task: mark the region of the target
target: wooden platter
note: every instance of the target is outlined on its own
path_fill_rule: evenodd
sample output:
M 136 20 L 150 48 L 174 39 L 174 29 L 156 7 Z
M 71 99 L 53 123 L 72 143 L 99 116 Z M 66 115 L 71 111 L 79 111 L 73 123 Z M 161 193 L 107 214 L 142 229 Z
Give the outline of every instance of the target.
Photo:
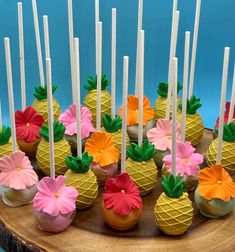
M 217 252 L 228 251 L 235 251 L 235 211 L 223 218 L 214 220 L 203 217 L 199 212 L 195 206 L 193 223 L 188 231 L 185 235 L 176 237 L 170 237 L 163 234 L 156 225 L 153 210 L 157 199 L 161 192 L 161 182 L 159 177 L 157 185 L 151 194 L 143 198 L 143 213 L 140 221 L 136 227 L 129 231 L 123 232 L 118 232 L 109 228 L 104 222 L 100 210 L 100 206 L 102 190 L 101 191 L 95 205 L 89 209 L 84 211 L 77 211 L 76 219 L 70 227 L 64 232 L 57 234 L 52 234 L 40 231 L 37 227 L 33 214 L 33 210 L 32 205 L 29 205 L 17 208 L 9 208 L 0 201 L 0 245 L 9 251 L 113 251 L 165 251 L 169 252 L 176 251 L 212 251 Z M 212 139 L 211 131 L 205 130 L 204 137 L 198 147 L 199 152 L 204 153 L 207 149 Z M 189 196 L 193 201 L 193 191 Z

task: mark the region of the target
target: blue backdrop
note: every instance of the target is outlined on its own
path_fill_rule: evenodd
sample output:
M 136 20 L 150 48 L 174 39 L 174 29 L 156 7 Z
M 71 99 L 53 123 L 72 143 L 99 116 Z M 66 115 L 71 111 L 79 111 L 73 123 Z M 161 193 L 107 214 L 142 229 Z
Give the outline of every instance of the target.
M 201 97 L 203 107 L 199 110 L 207 127 L 212 127 L 218 114 L 224 47 L 231 46 L 230 66 L 227 98 L 230 99 L 231 93 L 235 38 L 235 0 L 229 0 L 224 1 L 218 0 L 202 0 L 195 79 L 194 94 Z M 153 105 L 157 95 L 157 84 L 167 79 L 172 9 L 172 0 L 144 0 L 143 27 L 145 31 L 145 93 L 150 99 Z M 121 104 L 122 68 L 122 62 L 124 54 L 130 56 L 130 82 L 129 92 L 133 93 L 134 89 L 137 22 L 138 0 L 100 0 L 100 19 L 103 23 L 103 71 L 110 79 L 111 45 L 111 7 L 117 7 L 117 106 Z M 53 83 L 58 85 L 56 96 L 63 110 L 71 104 L 71 87 L 68 30 L 67 5 L 67 0 L 37 0 L 42 47 L 44 56 L 42 15 L 49 15 L 49 23 L 53 79 Z M 3 105 L 3 117 L 5 125 L 9 123 L 4 47 L 3 38 L 8 35 L 11 40 L 13 79 L 15 98 L 15 108 L 19 110 L 21 106 L 20 97 L 19 48 L 18 43 L 17 0 L 0 0 L 0 94 Z M 95 41 L 94 0 L 74 0 L 74 35 L 80 37 L 81 55 L 81 83 L 85 84 L 87 76 L 95 74 Z M 39 83 L 39 77 L 31 1 L 23 0 L 25 43 L 27 99 L 27 105 L 32 104 L 34 86 Z M 178 38 L 177 55 L 179 59 L 179 80 L 182 81 L 184 36 L 186 30 L 191 31 L 191 42 L 193 30 L 196 0 L 179 0 L 178 8 L 180 12 L 179 34 Z M 86 92 L 82 88 L 82 98 Z

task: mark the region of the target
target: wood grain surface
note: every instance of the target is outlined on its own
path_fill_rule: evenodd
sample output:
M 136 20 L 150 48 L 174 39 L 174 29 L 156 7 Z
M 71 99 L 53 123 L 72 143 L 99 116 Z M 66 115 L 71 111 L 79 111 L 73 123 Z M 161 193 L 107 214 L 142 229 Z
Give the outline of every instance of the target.
M 32 204 L 17 208 L 9 208 L 0 201 L 0 245 L 4 246 L 8 251 L 105 251 L 165 251 L 169 252 L 180 251 L 201 251 L 225 252 L 235 251 L 235 211 L 223 218 L 217 219 L 208 219 L 202 216 L 194 205 L 194 214 L 193 223 L 189 229 L 184 235 L 176 237 L 170 237 L 163 234 L 156 225 L 153 210 L 157 199 L 161 192 L 160 175 L 157 185 L 151 194 L 143 198 L 143 213 L 138 225 L 131 230 L 123 232 L 119 232 L 111 229 L 104 222 L 100 210 L 100 206 L 102 190 L 100 191 L 99 196 L 94 206 L 87 210 L 81 211 L 77 211 L 76 218 L 72 225 L 64 232 L 57 234 L 52 234 L 40 231 L 37 227 L 33 214 Z M 202 141 L 197 148 L 199 152 L 204 153 L 207 149 L 212 139 L 211 131 L 205 130 L 204 136 Z M 193 193 L 190 193 L 190 197 L 193 201 Z

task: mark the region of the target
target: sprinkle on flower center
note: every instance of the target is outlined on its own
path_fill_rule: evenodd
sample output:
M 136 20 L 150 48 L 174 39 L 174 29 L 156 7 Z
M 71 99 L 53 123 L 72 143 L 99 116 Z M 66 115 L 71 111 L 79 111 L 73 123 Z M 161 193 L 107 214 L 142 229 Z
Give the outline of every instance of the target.
M 138 113 L 140 111 L 137 109 L 134 111 Z
M 54 194 L 55 199 L 56 198 L 59 198 L 59 194 Z
M 172 136 L 170 135 L 166 138 L 168 138 L 168 140 L 172 140 Z
M 29 127 L 31 125 L 28 123 L 26 123 L 26 126 Z
M 16 169 L 16 172 L 20 172 L 21 170 L 20 166 L 19 168 L 18 166 Z
M 182 159 L 184 163 L 188 163 L 189 161 L 190 160 L 183 158 L 185 159 Z
M 101 148 L 100 153 L 102 153 L 103 155 L 104 150 L 102 149 Z
M 125 194 L 125 190 L 123 188 L 121 191 L 122 194 Z
M 223 183 L 221 182 L 223 181 L 219 180 L 216 182 L 221 185 Z

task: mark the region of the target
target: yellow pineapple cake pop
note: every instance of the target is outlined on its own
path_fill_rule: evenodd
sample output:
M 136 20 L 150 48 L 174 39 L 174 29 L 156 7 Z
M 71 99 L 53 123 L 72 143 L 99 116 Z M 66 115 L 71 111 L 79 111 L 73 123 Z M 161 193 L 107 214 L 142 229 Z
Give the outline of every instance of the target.
M 34 95 L 35 99 L 32 105 L 32 107 L 36 110 L 38 114 L 42 115 L 44 120 L 44 124 L 48 125 L 48 116 L 47 97 L 47 87 L 38 86 L 36 87 L 35 88 Z M 53 106 L 54 116 L 54 120 L 58 120 L 60 113 L 61 115 L 61 110 L 59 104 L 55 98 L 53 98 Z M 57 86 L 53 85 L 52 88 L 53 95 L 57 88 Z
M 166 234 L 171 235 L 180 235 L 184 234 L 192 223 L 193 211 L 192 203 L 188 197 L 188 193 L 184 192 L 184 189 L 187 183 L 181 180 L 180 176 L 175 177 L 172 173 L 167 177 L 162 175 L 162 183 L 163 191 L 157 201 L 154 210 L 155 217 L 156 223 L 161 230 Z
M 77 157 L 69 156 L 65 159 L 67 166 L 69 169 L 65 174 L 66 178 L 67 176 L 66 185 L 74 187 L 79 193 L 79 197 L 77 198 L 76 205 L 78 209 L 84 209 L 88 208 L 93 205 L 97 197 L 98 193 L 98 186 L 97 179 L 95 175 L 90 169 L 90 165 L 94 157 L 90 156 L 89 156 L 87 152 L 83 152 L 82 157 Z
M 95 127 L 96 125 L 96 113 L 97 107 L 96 109 L 97 101 L 97 77 L 93 78 L 94 77 L 89 77 L 87 80 L 88 84 L 83 87 L 88 91 L 84 99 L 83 103 L 90 111 L 92 115 L 92 122 Z M 109 82 L 105 74 L 102 76 L 101 83 L 101 117 L 105 114 L 111 115 L 111 96 L 109 92 L 106 89 L 109 84 Z
M 157 122 L 158 119 L 165 118 L 166 114 L 167 101 L 168 89 L 168 83 L 166 82 L 162 82 L 160 83 L 159 83 L 157 92 L 159 96 L 158 97 L 155 102 L 154 109 L 154 117 Z M 181 89 L 182 91 L 182 87 L 179 82 L 178 85 L 178 93 Z M 177 101 L 178 105 L 182 102 L 181 101 L 178 97 Z M 170 113 L 170 117 L 171 119 L 172 109 L 171 107 Z
M 157 171 L 153 158 L 157 151 L 154 146 L 147 140 L 146 139 L 140 147 L 135 143 L 131 143 L 131 144 L 127 151 L 128 157 L 125 164 L 126 170 L 126 171 L 130 176 L 137 186 L 140 191 L 141 196 L 147 195 L 153 189 L 156 184 L 157 180 Z
M 59 123 L 58 121 L 54 121 L 53 127 L 54 129 L 54 142 L 55 164 L 55 170 L 56 176 L 61 175 L 65 175 L 63 174 L 67 171 L 67 167 L 65 162 L 65 158 L 71 154 L 70 146 L 68 142 L 64 139 L 64 135 L 65 129 L 64 125 Z M 50 173 L 50 161 L 49 142 L 48 127 L 44 125 L 43 124 L 41 132 L 39 132 L 42 137 L 42 139 L 38 147 L 37 156 L 37 161 L 40 168 L 44 174 L 49 175 Z

